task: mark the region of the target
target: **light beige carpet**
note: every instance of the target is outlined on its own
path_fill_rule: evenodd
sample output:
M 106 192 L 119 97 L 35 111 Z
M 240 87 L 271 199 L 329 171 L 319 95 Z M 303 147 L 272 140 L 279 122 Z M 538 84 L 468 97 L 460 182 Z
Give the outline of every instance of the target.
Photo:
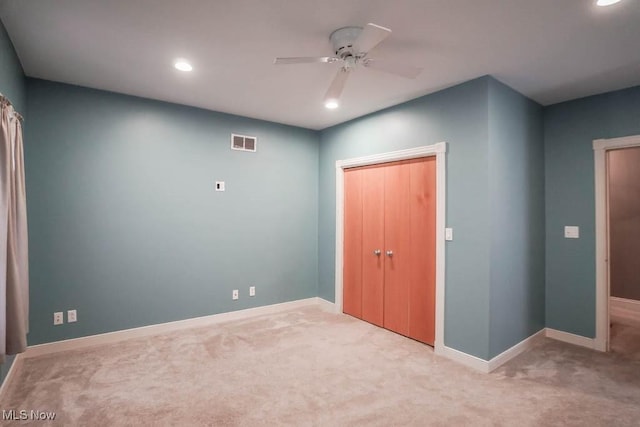
M 83 350 L 26 359 L 0 404 L 2 408 L 57 411 L 56 425 L 109 426 L 275 425 L 460 426 L 531 426 L 562 425 L 585 426 L 637 426 L 640 422 L 640 361 L 616 354 L 603 354 L 548 340 L 489 375 L 478 373 L 433 354 L 430 347 L 346 316 L 327 313 L 314 306 L 282 313 Z

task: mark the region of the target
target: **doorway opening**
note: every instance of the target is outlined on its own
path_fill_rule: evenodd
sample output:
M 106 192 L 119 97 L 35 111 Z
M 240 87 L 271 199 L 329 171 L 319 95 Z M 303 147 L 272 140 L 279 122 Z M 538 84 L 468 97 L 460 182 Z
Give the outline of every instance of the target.
M 596 334 L 596 349 L 603 351 L 611 351 L 640 361 L 640 265 L 637 254 L 640 253 L 640 136 L 629 137 L 594 141 L 596 176 Z
M 640 146 L 608 150 L 606 154 L 607 169 L 608 234 L 609 250 L 609 316 L 610 330 L 609 349 L 613 352 L 640 359 L 640 263 L 638 258 L 640 253 Z

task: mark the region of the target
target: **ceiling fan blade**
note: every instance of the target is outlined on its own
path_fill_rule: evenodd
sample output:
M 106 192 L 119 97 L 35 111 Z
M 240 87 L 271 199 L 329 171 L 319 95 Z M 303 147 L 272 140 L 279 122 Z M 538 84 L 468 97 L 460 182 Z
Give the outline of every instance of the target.
M 343 90 L 349 74 L 350 74 L 350 71 L 344 68 L 341 68 L 336 75 L 333 80 L 325 95 L 324 100 L 325 104 L 329 101 L 333 101 L 337 102 L 340 98 L 341 94 Z
M 331 57 L 280 57 L 274 59 L 274 64 L 283 65 L 292 64 L 315 63 L 331 63 L 339 60 L 339 58 Z
M 385 39 L 391 34 L 391 30 L 387 28 L 371 23 L 369 23 L 364 28 L 354 43 L 358 52 L 361 53 L 367 53 Z
M 378 60 L 367 58 L 362 62 L 365 67 L 400 76 L 411 79 L 415 79 L 421 72 L 422 68 L 412 66 L 392 61 Z

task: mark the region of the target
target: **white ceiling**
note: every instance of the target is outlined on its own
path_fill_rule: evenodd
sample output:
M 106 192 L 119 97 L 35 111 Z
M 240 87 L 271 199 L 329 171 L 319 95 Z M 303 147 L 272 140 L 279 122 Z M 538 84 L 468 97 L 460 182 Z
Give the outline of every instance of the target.
M 0 15 L 15 46 L 25 72 L 29 76 L 157 99 L 314 129 L 321 129 L 488 73 L 544 105 L 640 84 L 640 1 L 628 0 L 607 8 L 598 8 L 592 0 L 191 0 L 1 0 Z M 417 80 L 409 80 L 368 69 L 359 69 L 349 78 L 340 109 L 325 110 L 321 100 L 339 64 L 272 65 L 275 56 L 322 56 L 332 54 L 328 36 L 334 29 L 351 25 L 364 25 L 371 22 L 393 29 L 393 34 L 369 55 L 373 57 L 404 61 L 425 68 Z M 175 57 L 189 58 L 195 69 L 190 73 L 181 73 L 172 68 Z

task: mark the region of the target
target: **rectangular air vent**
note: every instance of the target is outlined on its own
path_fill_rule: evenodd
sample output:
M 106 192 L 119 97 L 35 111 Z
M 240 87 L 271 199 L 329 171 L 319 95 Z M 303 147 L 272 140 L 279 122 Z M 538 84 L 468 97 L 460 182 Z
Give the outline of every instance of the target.
M 256 152 L 257 148 L 257 137 L 251 136 L 232 134 L 231 137 L 231 148 L 235 150 Z

